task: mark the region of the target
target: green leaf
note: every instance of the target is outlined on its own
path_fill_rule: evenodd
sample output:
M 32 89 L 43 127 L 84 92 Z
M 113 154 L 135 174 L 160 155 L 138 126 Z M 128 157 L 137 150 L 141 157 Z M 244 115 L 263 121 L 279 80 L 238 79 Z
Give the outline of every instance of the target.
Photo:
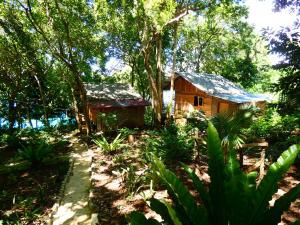
M 150 205 L 151 209 L 155 211 L 156 213 L 160 214 L 164 221 L 165 222 L 169 225 L 182 225 L 182 224 L 179 220 L 176 215 L 176 211 L 173 209 L 171 205 L 164 201 L 160 201 L 156 199 L 152 198 L 150 201 Z
M 202 200 L 210 218 L 210 221 L 213 217 L 213 209 L 210 197 L 205 187 L 202 182 L 199 178 L 195 173 L 195 172 L 190 169 L 190 168 L 183 164 L 182 164 L 185 171 L 189 176 L 192 179 L 193 183 L 197 190 Z
M 144 216 L 145 215 L 139 212 L 132 212 L 130 216 L 131 220 L 131 225 L 159 225 L 161 224 L 157 221 L 153 219 L 148 219 Z
M 259 185 L 253 197 L 253 206 L 255 206 L 252 211 L 253 212 L 249 215 L 249 219 L 251 222 L 251 224 L 256 224 L 256 221 L 260 221 L 263 215 L 268 208 L 269 202 L 272 198 L 273 194 L 277 191 L 277 182 L 281 179 L 283 174 L 287 171 L 297 156 L 300 150 L 300 145 L 292 145 L 289 149 L 283 152 L 276 162 L 271 165 L 267 173 Z
M 239 163 L 236 158 L 236 152 L 232 149 L 229 154 L 228 161 L 226 168 L 225 192 L 226 196 L 227 214 L 229 221 L 230 225 L 239 225 L 241 224 L 246 225 L 248 221 L 247 216 L 249 212 L 251 206 L 249 203 L 249 201 L 252 197 L 248 190 L 249 190 L 248 177 L 240 169 Z
M 213 213 L 214 217 L 213 224 L 223 225 L 227 225 L 226 207 L 224 190 L 225 190 L 224 180 L 225 176 L 225 169 L 223 152 L 221 146 L 221 142 L 218 133 L 216 129 L 211 122 L 209 122 L 207 131 L 208 135 L 208 167 L 209 165 L 208 171 L 211 181 L 209 188 L 209 195 L 210 195 L 213 208 Z
M 200 224 L 204 224 L 202 225 L 208 224 L 207 216 L 207 212 L 203 206 L 197 206 L 197 204 L 194 198 L 190 193 L 189 191 L 176 176 L 174 173 L 167 169 L 165 167 L 161 161 L 159 161 L 153 154 L 153 169 L 156 173 L 162 180 L 167 186 L 169 190 L 169 191 L 173 192 L 171 193 L 178 198 L 178 202 L 183 208 L 185 212 L 188 216 L 191 222 L 192 221 L 194 225 Z
M 262 221 L 258 224 L 264 225 L 263 224 L 273 225 L 277 225 L 281 220 L 281 216 L 286 209 L 287 211 L 291 203 L 292 202 L 297 199 L 300 195 L 300 184 L 297 185 L 297 186 L 293 188 L 287 193 L 277 200 L 275 202 L 274 206 L 268 210 Z

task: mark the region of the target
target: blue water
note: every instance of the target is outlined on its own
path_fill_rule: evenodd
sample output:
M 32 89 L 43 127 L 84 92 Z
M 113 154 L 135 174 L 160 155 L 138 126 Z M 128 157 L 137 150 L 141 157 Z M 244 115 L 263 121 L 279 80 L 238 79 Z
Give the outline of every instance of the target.
M 75 123 L 75 119 L 73 118 L 68 117 L 66 114 L 62 114 L 61 117 L 59 117 L 49 118 L 49 122 L 50 126 L 54 127 L 59 125 L 60 124 L 66 125 L 72 123 L 70 124 Z M 43 128 L 44 126 L 44 125 L 41 119 L 39 120 L 33 119 L 31 121 L 34 129 L 35 128 Z M 0 121 L 1 127 L 8 127 L 9 125 L 8 121 L 1 118 L 0 117 Z M 30 121 L 26 120 L 21 124 L 22 128 L 24 128 L 31 127 L 29 122 Z M 18 127 L 18 123 L 16 122 L 14 125 L 15 129 L 16 128 Z

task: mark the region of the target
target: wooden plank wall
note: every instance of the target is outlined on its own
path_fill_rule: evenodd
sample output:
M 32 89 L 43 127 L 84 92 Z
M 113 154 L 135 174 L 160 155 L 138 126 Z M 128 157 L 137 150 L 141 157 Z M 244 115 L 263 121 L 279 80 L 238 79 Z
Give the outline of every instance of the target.
M 175 117 L 185 112 L 190 112 L 194 110 L 203 110 L 207 116 L 211 116 L 212 114 L 212 97 L 208 95 L 204 92 L 198 89 L 190 83 L 183 79 L 183 78 L 180 77 L 176 79 L 175 84 L 175 113 Z M 203 105 L 201 106 L 194 106 L 194 96 L 202 97 L 203 99 Z
M 175 117 L 179 117 L 186 112 L 190 112 L 194 110 L 203 110 L 208 117 L 212 116 L 218 113 L 224 112 L 226 111 L 233 112 L 239 108 L 239 104 L 228 101 L 214 97 L 213 97 L 198 89 L 193 85 L 181 77 L 178 77 L 175 82 Z M 198 96 L 203 98 L 203 106 L 194 106 L 194 96 Z
M 98 128 L 103 128 L 103 124 L 100 123 L 102 123 L 97 117 L 100 112 L 107 113 L 116 113 L 118 117 L 118 128 L 125 127 L 133 128 L 138 127 L 143 127 L 144 125 L 144 120 L 145 106 L 128 107 L 120 108 L 114 108 L 100 109 L 94 108 L 91 106 L 88 107 L 89 111 L 89 115 L 91 120 L 96 124 Z

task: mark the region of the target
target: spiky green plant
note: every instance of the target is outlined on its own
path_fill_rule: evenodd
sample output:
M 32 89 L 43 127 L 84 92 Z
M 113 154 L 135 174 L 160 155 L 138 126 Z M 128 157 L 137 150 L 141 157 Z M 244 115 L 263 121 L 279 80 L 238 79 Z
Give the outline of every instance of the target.
M 33 167 L 37 167 L 43 164 L 44 159 L 47 157 L 48 157 L 52 150 L 52 146 L 45 142 L 41 142 L 41 143 L 35 145 L 23 146 L 24 147 L 20 150 L 19 151 L 19 156 L 23 159 L 29 161 Z
M 172 204 L 160 200 L 154 199 L 150 199 L 150 207 L 161 216 L 164 222 L 160 223 L 153 219 L 148 219 L 142 214 L 138 212 L 134 212 L 131 216 L 131 224 L 135 225 L 140 224 L 146 225 L 151 224 L 162 224 L 177 225 L 181 224 L 208 225 L 261 225 L 265 224 L 272 225 L 276 225 L 280 222 L 282 213 L 287 210 L 289 206 L 300 194 L 300 184 L 295 187 L 276 201 L 273 207 L 269 207 L 269 202 L 278 188 L 277 184 L 284 174 L 289 168 L 300 151 L 300 145 L 294 145 L 284 152 L 275 163 L 271 165 L 267 173 L 259 185 L 256 184 L 256 171 L 248 174 L 241 171 L 233 149 L 229 150 L 228 163 L 224 164 L 224 154 L 221 145 L 221 141 L 215 128 L 210 122 L 208 125 L 208 144 L 209 168 L 208 172 L 211 180 L 208 191 L 202 182 L 192 170 L 184 165 L 184 169 L 193 182 L 196 189 L 199 194 L 203 204 L 198 205 L 195 199 L 174 173 L 165 168 L 164 164 L 153 155 L 153 171 L 167 187 L 169 194 L 173 201 Z M 294 224 L 299 224 L 299 221 Z
M 217 114 L 210 119 L 210 120 L 214 125 L 217 130 L 222 141 L 222 143 L 221 141 L 223 147 L 229 147 L 229 145 L 232 145 L 232 147 L 237 148 L 241 147 L 241 146 L 244 142 L 245 138 L 246 138 L 243 133 L 243 129 L 246 129 L 250 127 L 253 121 L 254 117 L 257 112 L 257 109 L 253 108 L 254 107 L 245 106 L 232 113 L 229 112 Z
M 93 142 L 98 146 L 106 153 L 110 153 L 115 151 L 125 146 L 123 143 L 122 145 L 122 143 L 124 139 L 121 138 L 121 132 L 112 142 L 108 142 L 106 138 L 103 136 L 99 139 L 93 139 Z

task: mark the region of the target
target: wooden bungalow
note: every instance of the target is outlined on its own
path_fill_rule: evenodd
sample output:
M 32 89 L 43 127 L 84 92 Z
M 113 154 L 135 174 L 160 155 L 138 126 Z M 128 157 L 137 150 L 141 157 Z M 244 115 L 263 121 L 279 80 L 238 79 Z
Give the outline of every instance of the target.
M 113 113 L 117 116 L 117 121 L 116 128 L 127 127 L 132 128 L 144 126 L 144 117 L 145 107 L 149 105 L 149 102 L 144 100 L 137 92 L 135 92 L 131 86 L 127 84 L 116 83 L 112 84 L 95 84 L 89 83 L 84 85 L 87 92 L 88 104 L 89 116 L 92 122 L 97 128 L 97 130 L 105 130 L 106 128 L 104 122 L 105 118 L 98 117 L 101 112 L 106 114 Z
M 209 74 L 202 74 L 181 72 L 176 74 L 176 78 L 174 83 L 175 97 L 175 109 L 174 107 L 175 119 L 186 113 L 196 110 L 203 110 L 207 116 L 212 116 L 218 113 L 227 112 L 232 112 L 238 109 L 241 105 L 250 104 L 264 109 L 266 100 L 269 100 L 265 95 L 257 95 L 249 93 L 239 86 L 238 85 L 219 75 Z

